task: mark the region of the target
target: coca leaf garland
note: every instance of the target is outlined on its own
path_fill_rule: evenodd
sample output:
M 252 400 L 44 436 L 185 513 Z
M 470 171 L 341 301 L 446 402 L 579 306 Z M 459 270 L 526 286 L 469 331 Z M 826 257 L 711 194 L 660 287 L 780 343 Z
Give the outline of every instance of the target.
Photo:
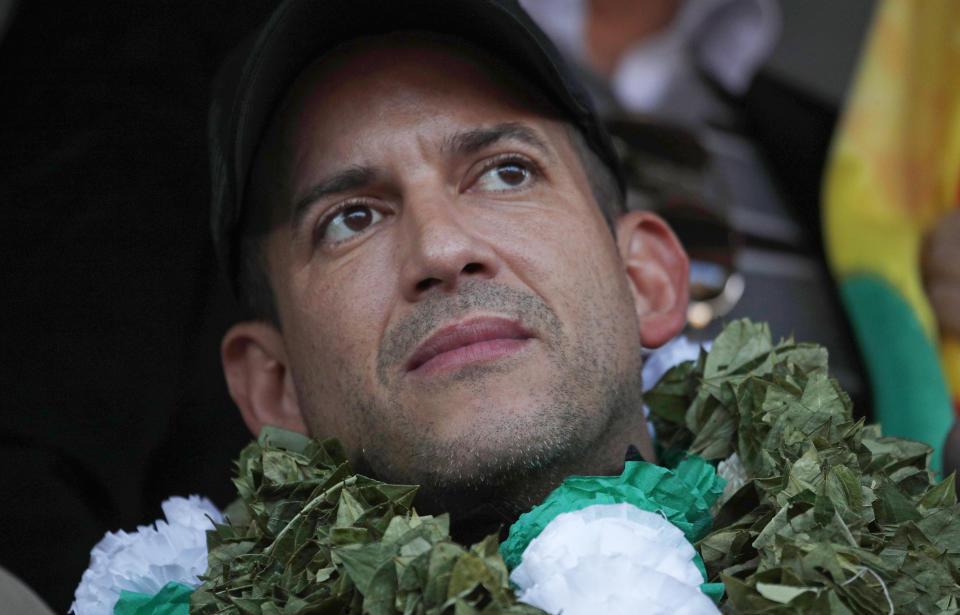
M 190 613 L 205 615 L 339 615 L 343 614 L 402 615 L 479 614 L 529 615 L 543 613 L 539 609 L 516 602 L 494 536 L 468 548 L 450 541 L 448 516 L 419 516 L 410 508 L 417 487 L 386 484 L 353 473 L 338 440 L 317 441 L 282 429 L 265 428 L 257 441 L 240 453 L 236 483 L 241 499 L 227 510 L 228 522 L 208 532 L 209 564 L 204 583 L 192 595 Z
M 715 512 L 714 531 L 697 543 L 712 581 L 723 580 L 727 595 L 726 611 L 747 614 L 838 613 L 960 613 L 960 514 L 952 476 L 938 484 L 928 466 L 931 449 L 926 444 L 881 435 L 880 427 L 853 420 L 851 400 L 827 374 L 827 351 L 819 346 L 785 341 L 773 345 L 768 326 L 744 320 L 726 326 L 709 353 L 669 370 L 647 397 L 661 446 L 685 448 L 708 459 L 723 460 L 736 453 L 747 480 L 736 492 L 725 495 Z

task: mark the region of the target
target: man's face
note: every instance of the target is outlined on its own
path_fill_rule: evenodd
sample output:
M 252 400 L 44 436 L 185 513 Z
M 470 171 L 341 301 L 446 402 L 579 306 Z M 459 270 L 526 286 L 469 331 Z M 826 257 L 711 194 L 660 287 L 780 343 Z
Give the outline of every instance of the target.
M 402 44 L 360 46 L 311 67 L 298 81 L 277 131 L 286 154 L 274 197 L 279 222 L 267 237 L 266 256 L 280 317 L 287 364 L 303 420 L 313 436 L 339 436 L 354 456 L 382 479 L 449 488 L 505 483 L 531 470 L 618 472 L 627 446 L 645 432 L 640 404 L 640 337 L 634 303 L 612 234 L 591 193 L 590 184 L 563 124 L 538 112 L 522 96 L 490 77 L 474 54 L 455 54 L 449 45 L 400 39 Z

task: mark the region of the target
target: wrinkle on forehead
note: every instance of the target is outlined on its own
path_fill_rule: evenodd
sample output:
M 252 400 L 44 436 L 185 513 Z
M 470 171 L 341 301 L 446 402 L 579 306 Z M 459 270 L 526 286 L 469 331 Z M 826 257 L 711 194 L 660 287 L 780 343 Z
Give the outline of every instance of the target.
M 454 37 L 424 32 L 399 32 L 382 36 L 358 38 L 340 45 L 319 58 L 304 70 L 294 83 L 264 134 L 250 177 L 249 191 L 251 203 L 261 211 L 247 213 L 253 231 L 263 233 L 286 220 L 292 210 L 292 179 L 301 147 L 332 139 L 310 135 L 310 142 L 303 142 L 303 126 L 310 124 L 335 97 L 348 96 L 355 92 L 367 98 L 371 82 L 384 92 L 382 110 L 384 116 L 402 108 L 415 109 L 424 91 L 436 90 L 435 84 L 421 67 L 428 66 L 469 74 L 477 92 L 497 92 L 519 111 L 558 120 L 562 115 L 543 93 L 535 89 L 510 66 L 472 44 Z M 348 122 L 327 126 L 328 130 L 346 129 Z M 407 86 L 403 88 L 391 87 L 390 82 Z

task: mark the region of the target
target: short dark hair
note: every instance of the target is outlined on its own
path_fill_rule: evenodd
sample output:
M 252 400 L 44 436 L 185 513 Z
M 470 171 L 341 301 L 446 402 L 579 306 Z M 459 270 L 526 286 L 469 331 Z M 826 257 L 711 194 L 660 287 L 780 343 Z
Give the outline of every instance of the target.
M 596 202 L 612 231 L 616 220 L 627 211 L 626 204 L 626 196 L 616 175 L 588 144 L 583 134 L 572 125 L 566 124 L 567 132 L 572 146 L 582 165 L 590 186 L 591 192 Z

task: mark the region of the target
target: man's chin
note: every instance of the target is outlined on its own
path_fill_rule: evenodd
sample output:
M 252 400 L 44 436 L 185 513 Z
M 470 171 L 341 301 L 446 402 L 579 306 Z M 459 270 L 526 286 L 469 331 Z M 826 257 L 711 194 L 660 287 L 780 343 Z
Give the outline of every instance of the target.
M 419 423 L 430 427 L 408 436 L 402 451 L 393 459 L 404 462 L 391 467 L 406 466 L 408 474 L 418 478 L 420 484 L 433 485 L 440 489 L 477 488 L 490 485 L 501 486 L 531 472 L 538 472 L 555 464 L 582 457 L 585 449 L 598 439 L 607 428 L 610 417 L 598 409 L 587 409 L 562 402 L 535 403 L 553 397 L 535 388 L 513 392 L 497 388 L 494 395 L 457 395 L 458 391 L 452 392 L 443 408 Z M 445 421 L 442 412 L 448 415 Z
M 421 485 L 416 506 L 425 514 L 449 512 L 457 518 L 489 518 L 486 530 L 494 531 L 496 523 L 507 523 L 541 501 L 570 474 L 619 474 L 628 445 L 638 433 L 647 431 L 640 407 L 642 393 L 637 369 L 614 375 L 585 352 L 575 352 L 576 360 L 562 360 L 552 365 L 524 364 L 503 372 L 485 370 L 451 383 L 445 390 L 401 390 L 383 405 L 370 405 L 364 432 L 365 463 L 374 477 L 388 482 Z
M 607 439 L 612 428 L 606 417 L 591 416 L 580 411 L 558 407 L 550 407 L 518 416 L 516 409 L 510 413 L 512 421 L 505 421 L 503 415 L 479 420 L 455 437 L 440 440 L 425 436 L 404 446 L 404 455 L 391 459 L 368 456 L 363 462 L 375 477 L 388 482 L 420 485 L 416 505 L 418 511 L 424 514 L 452 513 L 455 528 L 476 528 L 477 536 L 457 536 L 463 540 L 475 540 L 495 531 L 499 525 L 509 525 L 518 516 L 540 502 L 569 475 L 619 471 L 609 459 L 603 459 L 599 443 Z M 622 468 L 623 451 L 618 456 Z
M 514 483 L 528 481 L 532 477 L 549 471 L 556 466 L 568 466 L 578 459 L 583 460 L 583 447 L 566 445 L 552 448 L 538 447 L 532 450 L 513 446 L 504 449 L 480 448 L 457 441 L 440 443 L 425 440 L 414 444 L 408 448 L 409 455 L 401 461 L 369 457 L 361 461 L 375 477 L 388 482 L 420 485 L 422 491 L 437 494 L 461 494 L 466 495 L 483 491 L 508 489 Z
M 540 502 L 570 474 L 575 461 L 555 454 L 553 459 L 541 456 L 536 459 L 499 459 L 496 464 L 490 464 L 470 474 L 457 471 L 463 467 L 445 468 L 428 476 L 423 475 L 414 505 L 420 513 L 436 515 L 446 513 L 451 514 L 451 533 L 455 539 L 468 544 L 480 540 L 486 536 L 506 529 L 522 514 Z

